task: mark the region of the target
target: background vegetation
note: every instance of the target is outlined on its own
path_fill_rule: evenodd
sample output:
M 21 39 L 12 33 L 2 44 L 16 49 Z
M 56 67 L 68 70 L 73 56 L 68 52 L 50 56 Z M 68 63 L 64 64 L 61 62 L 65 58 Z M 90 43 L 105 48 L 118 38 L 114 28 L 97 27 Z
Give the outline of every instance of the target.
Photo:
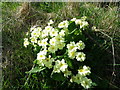
M 54 80 L 50 79 L 44 79 L 45 77 L 41 73 L 33 74 L 32 73 L 27 83 L 27 85 L 24 85 L 29 76 L 29 75 L 25 73 L 25 72 L 30 70 L 32 67 L 34 58 L 34 54 L 32 51 L 32 49 L 23 47 L 23 38 L 25 37 L 25 33 L 28 31 L 31 26 L 35 25 L 39 25 L 43 28 L 45 26 L 49 19 L 53 19 L 56 23 L 54 24 L 56 25 L 61 21 L 66 19 L 68 20 L 75 17 L 79 18 L 86 15 L 91 26 L 95 26 L 100 30 L 98 31 L 92 31 L 84 32 L 85 37 L 88 39 L 86 43 L 86 48 L 87 58 L 91 61 L 88 61 L 92 71 L 91 77 L 93 81 L 97 84 L 96 88 L 113 88 L 120 89 L 120 85 L 119 87 L 120 81 L 120 29 L 119 31 L 120 21 L 118 17 L 118 16 L 120 12 L 119 11 L 118 3 L 83 3 L 73 2 L 75 3 L 68 2 L 70 3 L 58 2 L 60 3 L 52 2 L 21 3 L 9 2 L 2 2 L 0 5 L 2 8 L 2 41 L 3 51 L 2 56 L 3 84 L 3 90 L 6 89 L 14 90 L 19 89 L 27 89 L 60 88 L 61 87 L 66 88 L 71 88 L 69 87 L 75 88 L 79 88 L 79 85 L 66 83 L 62 81 L 55 82 Z M 113 39 L 113 44 L 112 42 Z

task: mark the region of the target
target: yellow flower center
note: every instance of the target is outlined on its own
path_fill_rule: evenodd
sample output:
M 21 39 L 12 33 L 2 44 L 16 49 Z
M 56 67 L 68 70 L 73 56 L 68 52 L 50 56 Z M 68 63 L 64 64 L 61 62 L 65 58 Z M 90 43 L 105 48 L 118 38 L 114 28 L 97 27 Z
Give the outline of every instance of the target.
M 84 70 L 82 69 L 77 70 L 80 72 L 84 72 Z
M 44 56 L 42 55 L 39 56 L 40 58 Z
M 44 59 L 48 62 L 50 59 L 48 58 Z
M 70 46 L 70 49 L 73 49 L 74 47 L 75 46 Z
M 60 67 L 61 67 L 65 64 L 62 63 L 60 63 Z

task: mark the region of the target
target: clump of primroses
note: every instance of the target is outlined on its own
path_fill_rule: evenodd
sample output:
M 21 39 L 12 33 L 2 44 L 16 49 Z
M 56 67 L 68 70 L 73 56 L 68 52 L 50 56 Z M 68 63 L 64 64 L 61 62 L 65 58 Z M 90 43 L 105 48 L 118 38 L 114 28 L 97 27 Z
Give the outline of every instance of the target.
M 90 69 L 90 67 L 85 65 L 81 66 L 81 64 L 78 69 L 76 74 L 72 72 L 72 70 L 70 69 L 65 57 L 64 59 L 64 55 L 65 56 L 74 62 L 84 62 L 86 58 L 86 54 L 83 51 L 85 47 L 85 43 L 81 40 L 80 41 L 80 38 L 78 42 L 73 41 L 69 41 L 69 39 L 65 37 L 70 34 L 70 33 L 68 28 L 70 24 L 71 23 L 75 23 L 76 27 L 80 29 L 78 30 L 83 30 L 89 25 L 87 21 L 85 16 L 80 19 L 78 19 L 74 18 L 69 21 L 65 20 L 59 23 L 57 27 L 53 27 L 53 24 L 56 23 L 52 20 L 49 21 L 47 26 L 43 28 L 39 27 L 40 26 L 35 26 L 31 27 L 29 33 L 29 37 L 28 34 L 27 32 L 27 38 L 24 38 L 24 45 L 27 49 L 28 45 L 32 45 L 34 48 L 39 47 L 40 47 L 40 51 L 37 53 L 36 57 L 37 65 L 39 65 L 39 67 L 44 67 L 52 70 L 51 74 L 58 73 L 63 73 L 63 76 L 68 79 L 69 79 L 70 82 L 73 83 L 81 84 L 85 89 L 91 88 L 92 84 L 92 80 L 87 77 L 91 72 Z M 62 52 L 59 56 L 57 53 L 63 50 L 66 52 Z M 60 57 L 62 58 L 59 58 Z

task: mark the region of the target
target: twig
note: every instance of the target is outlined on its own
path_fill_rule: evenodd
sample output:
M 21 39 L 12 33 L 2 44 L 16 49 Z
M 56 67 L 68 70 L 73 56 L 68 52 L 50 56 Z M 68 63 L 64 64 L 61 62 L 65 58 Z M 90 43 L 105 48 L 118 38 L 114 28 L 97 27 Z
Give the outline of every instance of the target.
M 105 33 L 100 31 L 100 32 L 106 36 L 111 39 L 112 49 L 113 61 L 113 71 L 112 75 L 116 76 L 115 73 L 115 56 L 114 47 L 113 38 L 111 37 Z

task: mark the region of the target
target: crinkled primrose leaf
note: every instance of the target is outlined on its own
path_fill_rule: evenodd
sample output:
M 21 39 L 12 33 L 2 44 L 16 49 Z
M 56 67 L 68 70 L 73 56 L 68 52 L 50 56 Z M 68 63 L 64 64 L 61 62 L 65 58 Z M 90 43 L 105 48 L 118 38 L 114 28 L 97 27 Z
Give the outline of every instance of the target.
M 42 68 L 40 67 L 36 67 L 27 72 L 25 73 L 35 73 L 43 71 L 45 68 L 46 67 Z

